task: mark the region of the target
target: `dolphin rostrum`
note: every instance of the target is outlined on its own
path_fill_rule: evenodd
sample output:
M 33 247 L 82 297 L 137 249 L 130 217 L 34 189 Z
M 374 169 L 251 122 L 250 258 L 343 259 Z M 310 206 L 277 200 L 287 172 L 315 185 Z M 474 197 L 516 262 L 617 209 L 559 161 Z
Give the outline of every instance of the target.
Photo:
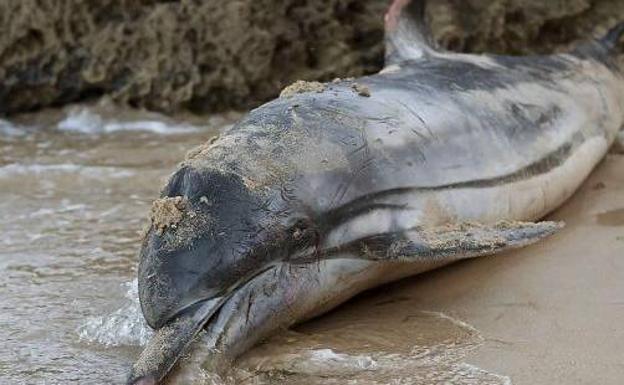
M 616 45 L 624 30 L 624 22 L 601 39 L 587 42 L 562 55 L 518 57 L 458 54 L 440 50 L 431 41 L 424 22 L 424 1 L 395 0 L 386 16 L 386 67 L 378 74 L 354 80 L 337 80 L 328 84 L 300 82 L 286 89 L 281 97 L 254 110 L 221 137 L 193 151 L 173 175 L 152 208 L 152 225 L 143 241 L 138 272 L 140 301 L 145 319 L 157 332 L 133 367 L 128 381 L 132 384 L 153 384 L 161 381 L 200 331 L 205 328 L 215 361 L 227 362 L 271 333 L 329 310 L 363 290 L 463 259 L 486 255 L 536 242 L 560 229 L 561 223 L 535 222 L 569 198 L 609 149 L 624 122 L 624 76 L 616 64 Z

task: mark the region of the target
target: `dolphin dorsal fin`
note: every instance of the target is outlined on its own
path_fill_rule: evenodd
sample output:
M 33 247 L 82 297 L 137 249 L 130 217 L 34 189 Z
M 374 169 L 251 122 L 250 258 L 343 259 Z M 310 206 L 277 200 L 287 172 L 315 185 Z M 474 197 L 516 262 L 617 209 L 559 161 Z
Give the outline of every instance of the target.
M 434 44 L 430 32 L 425 16 L 426 0 L 393 0 L 393 1 L 385 16 L 385 65 L 388 66 L 395 64 L 399 64 L 404 61 L 421 59 L 435 52 Z

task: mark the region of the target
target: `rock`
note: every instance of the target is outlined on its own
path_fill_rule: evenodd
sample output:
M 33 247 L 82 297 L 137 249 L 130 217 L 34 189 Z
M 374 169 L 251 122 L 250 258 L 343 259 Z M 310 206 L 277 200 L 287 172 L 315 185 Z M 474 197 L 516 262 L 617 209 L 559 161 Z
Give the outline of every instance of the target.
M 328 81 L 338 76 L 357 76 L 379 70 L 383 63 L 383 14 L 388 4 L 388 0 L 243 0 L 221 1 L 163 0 L 109 1 L 49 0 L 0 1 L 0 107 L 0 113 L 15 113 L 108 95 L 117 102 L 167 112 L 179 110 L 210 111 L 231 108 L 249 108 L 277 96 L 283 87 L 298 79 Z M 573 42 L 604 31 L 616 22 L 624 19 L 624 2 L 620 0 L 567 0 L 548 2 L 540 0 L 430 0 L 428 14 L 437 42 L 453 50 L 521 54 L 563 50 Z

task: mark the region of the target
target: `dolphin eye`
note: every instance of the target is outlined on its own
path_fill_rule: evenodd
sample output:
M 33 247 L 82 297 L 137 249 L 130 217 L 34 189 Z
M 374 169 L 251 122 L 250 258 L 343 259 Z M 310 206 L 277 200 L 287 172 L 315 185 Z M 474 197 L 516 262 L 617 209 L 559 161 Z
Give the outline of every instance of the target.
M 306 218 L 299 218 L 290 229 L 291 235 L 292 240 L 299 244 L 304 243 L 309 244 L 314 242 L 318 237 L 318 232 L 312 221 Z
M 315 222 L 310 219 L 309 218 L 295 220 L 294 225 L 289 228 L 290 241 L 289 239 L 286 250 L 286 260 L 300 258 L 303 260 L 309 260 L 319 252 L 322 239 L 322 234 Z
M 292 224 L 290 228 L 293 239 L 297 239 L 301 238 L 304 233 L 310 228 L 310 224 L 308 220 L 301 218 L 299 218 Z
M 299 227 L 297 227 L 293 229 L 293 234 L 292 232 L 293 239 L 297 241 L 302 239 L 307 229 Z

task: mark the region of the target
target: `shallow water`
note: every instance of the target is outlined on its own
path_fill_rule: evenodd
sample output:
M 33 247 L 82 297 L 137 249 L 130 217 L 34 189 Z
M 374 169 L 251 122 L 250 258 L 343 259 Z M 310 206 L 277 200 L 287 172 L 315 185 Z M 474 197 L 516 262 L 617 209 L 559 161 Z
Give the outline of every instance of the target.
M 135 329 L 117 330 L 117 336 L 99 335 L 101 342 L 120 345 L 113 347 L 81 340 L 79 336 L 86 333 L 84 326 L 88 318 L 112 314 L 126 302 L 127 283 L 134 278 L 138 244 L 151 202 L 158 194 L 164 180 L 189 149 L 205 141 L 229 124 L 232 118 L 225 116 L 205 120 L 208 124 L 174 123 L 160 116 L 100 108 L 75 107 L 62 111 L 51 111 L 20 118 L 13 122 L 0 121 L 0 284 L 0 340 L 5 343 L 0 352 L 0 384 L 59 384 L 73 382 L 84 384 L 108 383 L 112 379 L 120 383 L 138 350 L 140 314 L 126 311 L 122 315 L 135 317 L 115 323 L 119 328 L 135 325 Z
M 163 183 L 187 151 L 225 129 L 237 118 L 237 114 L 198 118 L 169 119 L 159 115 L 121 110 L 105 105 L 88 107 L 78 106 L 20 117 L 11 122 L 0 121 L 0 298 L 0 339 L 4 344 L 0 352 L 0 384 L 85 384 L 122 383 L 132 362 L 151 333 L 142 320 L 137 301 L 135 276 L 139 241 L 152 200 L 156 198 Z M 332 384 L 509 384 L 508 378 L 486 372 L 464 362 L 466 356 L 483 343 L 483 337 L 472 327 L 444 314 L 411 307 L 403 312 L 384 312 L 384 303 L 379 303 L 373 312 L 345 310 L 306 324 L 251 351 L 239 363 L 229 378 L 221 379 L 203 371 L 197 355 L 186 360 L 173 380 L 177 383 Z
M 299 385 L 308 384 L 351 384 L 364 385 L 405 384 L 504 385 L 512 383 L 507 377 L 490 373 L 463 361 L 470 352 L 478 348 L 484 341 L 480 333 L 470 325 L 442 313 L 406 308 L 402 311 L 384 311 L 384 305 L 371 303 L 372 310 L 364 308 L 352 312 L 347 309 L 301 326 L 294 332 L 279 335 L 249 352 L 239 360 L 238 367 L 247 369 L 249 379 L 253 378 L 255 383 Z

